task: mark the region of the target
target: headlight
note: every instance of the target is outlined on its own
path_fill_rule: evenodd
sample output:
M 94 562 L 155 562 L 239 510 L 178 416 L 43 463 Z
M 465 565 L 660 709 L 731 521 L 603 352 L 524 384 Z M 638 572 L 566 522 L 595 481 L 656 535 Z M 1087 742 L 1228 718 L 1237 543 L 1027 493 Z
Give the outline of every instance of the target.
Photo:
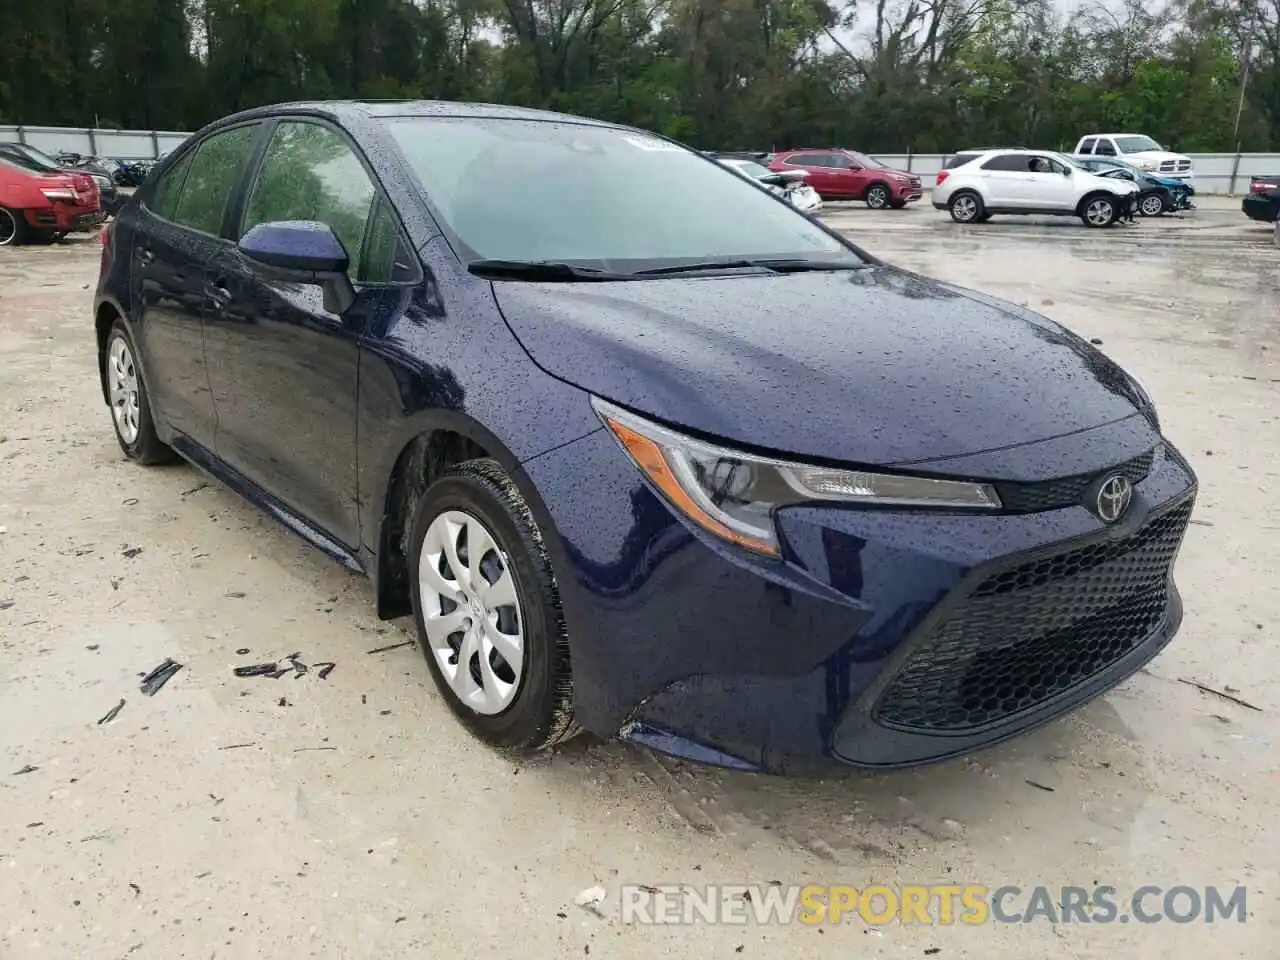
M 820 501 L 907 507 L 996 510 L 1001 504 L 993 487 L 983 483 L 885 474 L 806 465 L 757 456 L 689 437 L 595 398 L 592 405 L 633 461 L 676 509 L 705 530 L 719 538 L 772 557 L 780 554 L 772 517 L 775 508 L 789 504 Z

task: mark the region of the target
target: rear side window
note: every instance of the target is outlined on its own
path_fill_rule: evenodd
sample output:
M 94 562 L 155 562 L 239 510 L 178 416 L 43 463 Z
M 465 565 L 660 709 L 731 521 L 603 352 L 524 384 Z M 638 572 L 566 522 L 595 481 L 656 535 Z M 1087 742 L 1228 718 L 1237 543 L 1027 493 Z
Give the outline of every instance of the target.
M 235 128 L 214 135 L 201 143 L 187 165 L 186 173 L 171 218 L 174 222 L 211 235 L 219 235 L 229 199 L 238 182 L 246 160 L 252 149 L 259 125 L 255 124 Z
M 154 212 L 165 219 L 172 220 L 193 154 L 189 153 L 159 179 L 149 205 Z
M 817 166 L 822 167 L 831 166 L 828 156 L 818 154 L 799 154 L 788 158 L 785 162 L 789 165 L 806 166 Z
M 247 205 L 241 234 L 259 223 L 286 220 L 307 220 L 325 223 L 332 229 L 347 251 L 355 275 L 375 195 L 375 188 L 359 159 L 341 136 L 324 126 L 306 121 L 287 121 L 279 124 L 273 134 Z
M 1096 143 L 1097 143 L 1096 138 L 1086 138 L 1080 145 L 1079 152 L 1083 154 L 1092 154 L 1094 151 Z
M 980 154 L 966 153 L 961 153 L 947 159 L 944 165 L 943 169 L 954 169 L 964 165 L 974 160 Z
M 1028 163 L 1030 158 L 1019 154 L 996 155 L 988 160 L 981 166 L 983 170 L 1028 172 L 1029 168 Z

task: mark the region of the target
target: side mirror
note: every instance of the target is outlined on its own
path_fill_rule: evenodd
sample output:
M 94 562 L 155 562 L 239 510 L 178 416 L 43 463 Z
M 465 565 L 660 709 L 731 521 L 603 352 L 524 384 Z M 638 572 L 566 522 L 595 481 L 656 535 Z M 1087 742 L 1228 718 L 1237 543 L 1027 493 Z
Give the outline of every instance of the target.
M 1069 167 L 1064 167 L 1062 172 L 1063 176 L 1069 178 L 1073 176 L 1073 168 Z
M 348 275 L 349 257 L 341 242 L 328 225 L 313 221 L 273 221 L 256 225 L 239 240 L 238 249 L 254 266 L 257 272 L 270 279 L 320 286 L 323 290 L 325 309 L 337 315 L 344 314 L 354 301 L 355 293 Z

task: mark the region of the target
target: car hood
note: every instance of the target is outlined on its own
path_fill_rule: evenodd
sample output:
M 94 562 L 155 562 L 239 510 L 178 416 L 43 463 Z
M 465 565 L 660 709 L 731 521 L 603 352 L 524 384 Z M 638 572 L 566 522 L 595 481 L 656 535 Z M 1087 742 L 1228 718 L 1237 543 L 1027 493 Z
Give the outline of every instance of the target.
M 1133 415 L 1138 410 L 1128 376 L 1109 359 L 1061 326 L 1017 306 L 881 264 L 850 271 L 561 284 L 494 281 L 495 297 L 512 331 L 537 364 L 554 376 L 604 398 L 670 424 L 749 447 L 821 460 L 887 465 L 977 453 L 1086 430 Z
M 1123 159 L 1130 161 L 1136 158 L 1161 162 L 1166 161 L 1183 161 L 1190 162 L 1190 156 L 1165 151 L 1140 151 L 1127 153 L 1123 154 Z
M 1138 184 L 1132 181 L 1111 177 L 1102 176 L 1098 174 L 1086 171 L 1085 174 L 1091 182 L 1087 185 L 1091 188 L 1100 188 L 1109 190 L 1113 193 L 1122 194 L 1135 192 L 1141 189 Z

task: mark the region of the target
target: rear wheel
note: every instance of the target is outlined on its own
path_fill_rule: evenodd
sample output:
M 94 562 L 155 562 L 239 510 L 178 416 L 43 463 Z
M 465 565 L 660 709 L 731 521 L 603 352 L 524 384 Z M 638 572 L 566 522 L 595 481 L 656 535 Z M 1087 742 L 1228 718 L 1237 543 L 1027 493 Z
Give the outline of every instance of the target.
M 117 319 L 110 330 L 105 348 L 102 353 L 103 375 L 117 439 L 121 448 L 129 458 L 143 465 L 154 465 L 173 462 L 178 459 L 173 450 L 163 443 L 156 433 L 142 373 L 136 362 L 136 351 L 126 328 L 121 320 Z
M 418 582 L 411 593 L 419 638 L 436 685 L 452 710 L 474 734 L 491 745 L 516 753 L 533 753 L 573 736 L 573 690 L 568 641 L 554 574 L 541 532 L 517 486 L 495 460 L 484 458 L 460 463 L 425 490 L 415 512 L 410 533 L 411 563 Z
M 884 209 L 888 207 L 890 202 L 890 194 L 887 186 L 878 183 L 872 185 L 868 190 L 865 197 L 865 201 L 868 207 L 872 209 Z
M 1166 211 L 1168 207 L 1165 198 L 1158 193 L 1151 193 L 1142 197 L 1138 205 L 1140 213 L 1144 216 L 1151 217 L 1160 215 Z
M 953 195 L 948 205 L 951 217 L 955 222 L 966 224 L 981 221 L 988 216 L 984 210 L 981 198 L 974 192 L 965 190 Z
M 28 230 L 27 223 L 21 212 L 0 206 L 0 246 L 15 246 L 23 244 L 27 240 Z

